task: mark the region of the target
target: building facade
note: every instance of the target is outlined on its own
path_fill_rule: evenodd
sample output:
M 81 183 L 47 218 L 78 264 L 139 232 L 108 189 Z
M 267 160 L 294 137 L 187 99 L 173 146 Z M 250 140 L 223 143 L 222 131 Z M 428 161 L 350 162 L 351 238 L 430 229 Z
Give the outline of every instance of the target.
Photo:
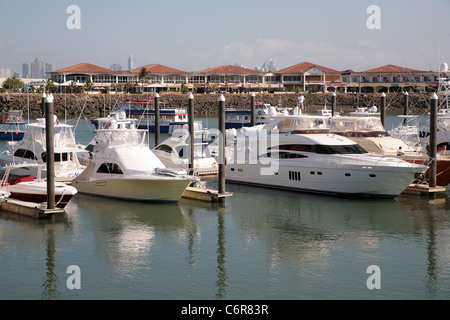
M 61 86 L 68 86 L 73 82 L 80 86 L 84 85 L 88 81 L 96 88 L 110 87 L 120 91 L 127 85 L 132 86 L 136 92 L 171 91 L 178 91 L 183 89 L 194 90 L 198 92 L 221 91 L 233 92 L 264 91 L 272 92 L 281 91 L 326 92 L 391 92 L 409 90 L 432 90 L 438 86 L 436 73 L 432 71 L 422 71 L 389 65 L 363 71 L 355 72 L 351 70 L 340 71 L 308 62 L 303 62 L 274 72 L 265 72 L 232 65 L 220 66 L 194 72 L 188 72 L 159 64 L 151 64 L 129 70 L 119 71 L 105 68 L 87 63 L 83 63 L 47 73 L 53 80 Z M 139 73 L 144 67 L 148 73 L 148 78 L 143 82 L 139 80 Z

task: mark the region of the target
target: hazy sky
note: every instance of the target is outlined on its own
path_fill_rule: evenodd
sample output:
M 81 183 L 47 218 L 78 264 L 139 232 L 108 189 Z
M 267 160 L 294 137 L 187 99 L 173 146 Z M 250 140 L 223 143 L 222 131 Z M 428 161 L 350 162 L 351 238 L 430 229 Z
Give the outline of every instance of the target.
M 216 66 L 238 63 L 252 69 L 263 64 L 268 58 L 273 58 L 275 65 L 280 69 L 305 61 L 340 70 L 350 69 L 358 71 L 390 64 L 422 70 L 436 70 L 441 62 L 450 63 L 450 0 L 419 1 L 415 0 L 342 0 L 338 1 L 266 0 L 172 0 L 168 1 L 138 0 L 84 0 L 80 1 L 52 0 L 0 0 L 0 67 L 7 67 L 22 74 L 22 63 L 34 61 L 35 57 L 53 64 L 54 70 L 80 63 L 87 62 L 109 68 L 113 63 L 120 63 L 126 70 L 128 56 L 133 54 L 136 67 L 153 63 L 158 63 L 186 71 L 197 71 Z M 77 5 L 80 9 L 80 29 L 69 30 L 66 23 L 72 15 L 66 12 L 69 5 Z M 369 5 L 377 5 L 380 9 L 380 20 L 371 20 L 373 13 L 366 12 Z M 368 29 L 367 23 L 368 18 L 371 22 L 379 21 L 381 29 Z

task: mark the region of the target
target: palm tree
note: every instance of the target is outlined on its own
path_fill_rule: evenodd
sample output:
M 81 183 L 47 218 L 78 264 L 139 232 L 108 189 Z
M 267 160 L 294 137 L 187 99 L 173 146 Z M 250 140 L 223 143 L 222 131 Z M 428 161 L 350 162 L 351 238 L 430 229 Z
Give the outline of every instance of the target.
M 86 79 L 85 86 L 85 90 L 88 91 L 92 91 L 93 89 L 93 85 L 90 79 L 88 79 L 87 81 Z
M 144 84 L 148 82 L 150 76 L 150 72 L 145 69 L 147 68 L 143 67 L 139 72 L 137 78 L 138 76 L 138 83 L 141 83 L 142 85 L 142 92 L 140 93 L 144 93 Z

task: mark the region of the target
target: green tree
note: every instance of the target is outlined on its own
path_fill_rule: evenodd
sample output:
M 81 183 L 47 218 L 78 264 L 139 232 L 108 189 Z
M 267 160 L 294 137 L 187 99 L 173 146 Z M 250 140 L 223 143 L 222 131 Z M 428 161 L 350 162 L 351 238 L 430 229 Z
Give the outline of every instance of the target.
M 89 78 L 87 81 L 86 79 L 85 85 L 85 87 L 84 85 L 86 91 L 92 91 L 93 89 L 93 84 Z
M 124 92 L 126 93 L 130 93 L 133 87 L 130 83 L 125 83 L 124 87 L 123 88 Z
M 58 87 L 54 84 L 54 82 L 51 78 L 47 78 L 49 79 L 44 80 L 44 83 L 45 91 L 49 93 L 51 92 L 55 92 L 56 91 Z
M 20 91 L 24 86 L 24 84 L 21 80 L 16 78 L 17 77 L 11 77 L 13 78 L 9 78 L 4 81 L 3 86 L 4 89 L 9 90 L 16 92 Z
M 144 84 L 147 83 L 148 83 L 150 76 L 150 72 L 145 69 L 147 68 L 143 67 L 139 72 L 137 78 L 138 76 L 138 83 L 141 83 L 142 85 L 142 89 L 141 93 L 144 93 Z

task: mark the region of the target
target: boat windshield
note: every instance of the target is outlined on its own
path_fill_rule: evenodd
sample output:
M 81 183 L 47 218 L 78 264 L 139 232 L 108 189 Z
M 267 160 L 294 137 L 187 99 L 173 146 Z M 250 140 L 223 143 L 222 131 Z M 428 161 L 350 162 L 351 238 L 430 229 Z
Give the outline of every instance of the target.
M 325 130 L 328 128 L 326 118 L 318 117 L 296 117 L 298 118 L 292 117 L 294 118 L 284 118 L 279 121 L 272 129 L 278 129 L 280 133 L 300 131 L 315 130 Z
M 333 132 L 359 131 L 385 131 L 380 119 L 378 118 L 373 118 L 369 117 L 365 118 L 342 118 L 339 117 L 331 119 L 330 125 L 330 131 Z

